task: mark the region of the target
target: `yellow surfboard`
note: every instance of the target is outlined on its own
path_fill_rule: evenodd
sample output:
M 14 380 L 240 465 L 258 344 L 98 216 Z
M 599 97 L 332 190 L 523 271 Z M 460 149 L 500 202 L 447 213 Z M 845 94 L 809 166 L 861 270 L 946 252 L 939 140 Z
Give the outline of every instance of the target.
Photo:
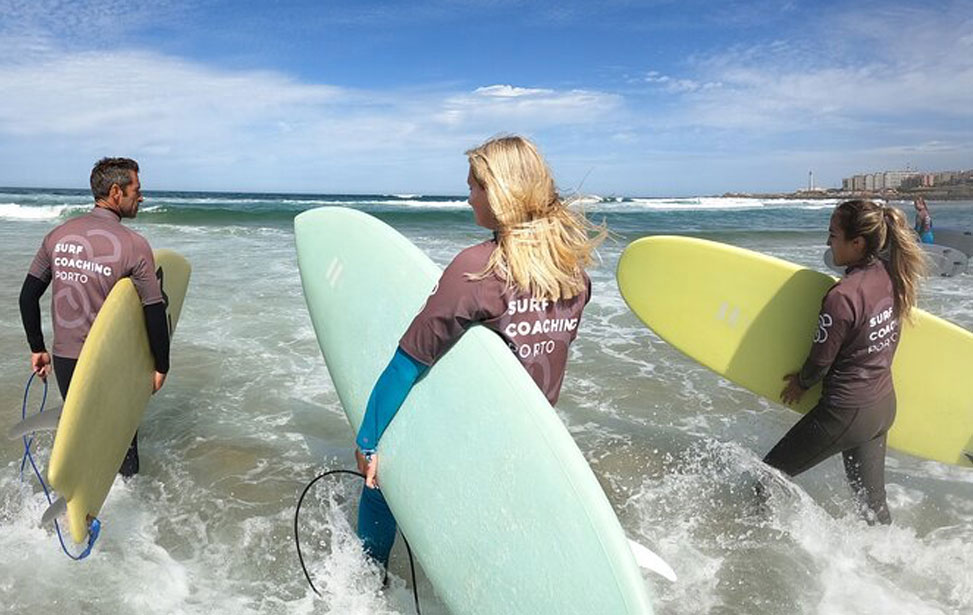
M 620 292 L 634 313 L 664 340 L 693 359 L 744 388 L 778 403 L 784 375 L 799 370 L 809 352 L 822 299 L 836 279 L 776 258 L 724 244 L 686 237 L 657 236 L 640 239 L 628 246 L 618 262 L 617 277 Z M 913 323 L 905 323 L 892 370 L 897 399 L 897 414 L 888 445 L 906 453 L 951 464 L 973 468 L 973 333 L 921 310 L 916 310 Z M 820 398 L 820 385 L 806 394 L 797 410 L 806 413 Z
M 150 351 L 141 302 L 131 279 L 125 278 L 115 284 L 98 314 L 81 351 L 56 433 L 47 474 L 49 483 L 66 503 L 70 531 L 75 542 L 81 542 L 87 534 L 86 515 L 97 516 L 103 504 L 138 426 L 152 392 L 153 358 Z M 187 290 L 191 267 L 187 260 L 172 250 L 156 250 L 154 256 L 165 301 L 171 337 L 179 316 Z

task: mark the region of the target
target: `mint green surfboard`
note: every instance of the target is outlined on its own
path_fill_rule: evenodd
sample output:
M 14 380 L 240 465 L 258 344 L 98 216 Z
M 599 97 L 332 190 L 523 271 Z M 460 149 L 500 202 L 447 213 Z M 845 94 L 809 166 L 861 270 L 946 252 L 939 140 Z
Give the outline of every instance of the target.
M 652 613 L 648 591 L 613 510 L 589 466 L 551 406 L 498 335 L 476 325 L 416 385 L 381 440 L 380 478 L 383 492 L 425 573 L 451 612 L 493 614 Z M 404 236 L 376 218 L 349 208 L 322 208 L 301 213 L 295 220 L 297 254 L 306 301 L 325 361 L 352 428 L 357 431 L 372 386 L 392 356 L 399 339 L 439 279 L 440 269 Z

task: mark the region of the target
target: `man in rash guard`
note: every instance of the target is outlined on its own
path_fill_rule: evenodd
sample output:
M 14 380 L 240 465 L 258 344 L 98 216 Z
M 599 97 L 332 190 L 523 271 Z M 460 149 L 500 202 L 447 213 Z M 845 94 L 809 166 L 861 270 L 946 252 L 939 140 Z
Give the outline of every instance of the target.
M 46 235 L 31 265 L 20 294 L 20 311 L 31 352 L 31 365 L 34 372 L 44 380 L 49 375 L 52 364 L 62 398 L 66 398 L 73 373 L 84 342 L 99 311 L 112 288 L 121 278 L 130 277 L 142 301 L 150 347 L 155 363 L 152 392 L 158 391 L 164 384 L 169 367 L 169 334 L 164 297 L 149 244 L 141 235 L 121 224 L 122 218 L 135 218 L 142 199 L 137 161 L 126 158 L 103 158 L 94 166 L 89 179 L 96 206 L 88 213 L 65 222 Z M 52 353 L 48 353 L 41 328 L 40 299 L 49 285 L 53 285 L 51 303 L 54 337 Z M 132 476 L 140 470 L 136 434 L 119 471 L 122 476 Z

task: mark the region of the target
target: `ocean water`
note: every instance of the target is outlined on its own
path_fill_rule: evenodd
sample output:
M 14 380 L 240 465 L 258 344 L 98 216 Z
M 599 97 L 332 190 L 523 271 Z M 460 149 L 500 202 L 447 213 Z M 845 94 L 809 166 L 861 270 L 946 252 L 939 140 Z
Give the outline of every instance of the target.
M 129 223 L 154 245 L 186 254 L 195 270 L 175 339 L 170 379 L 148 408 L 140 433 L 142 473 L 129 483 L 117 480 L 101 514 L 104 530 L 91 557 L 79 564 L 63 556 L 51 529 L 37 525 L 46 503 L 32 476 L 19 477 L 21 442 L 0 440 L 0 597 L 4 612 L 115 613 L 413 613 L 408 563 L 400 541 L 393 554 L 391 584 L 383 591 L 380 572 L 363 560 L 351 526 L 358 484 L 348 479 L 318 481 L 301 510 L 302 551 L 322 598 L 310 590 L 298 562 L 293 539 L 294 507 L 306 483 L 324 470 L 354 467 L 351 433 L 320 355 L 303 301 L 293 245 L 292 216 L 308 208 L 336 204 L 372 212 L 402 232 L 442 266 L 459 250 L 484 238 L 463 197 L 148 193 L 138 219 Z M 738 388 L 681 355 L 645 328 L 627 309 L 613 280 L 618 256 L 629 241 L 649 234 L 690 234 L 772 254 L 822 271 L 828 218 L 835 201 L 694 198 L 590 200 L 584 207 L 594 222 L 604 221 L 615 235 L 600 251 L 602 263 L 591 271 L 594 288 L 572 355 L 557 412 L 588 459 L 628 532 L 665 558 L 680 576 L 676 584 L 646 575 L 660 613 L 876 613 L 973 613 L 973 472 L 890 452 L 887 464 L 888 490 L 894 525 L 870 528 L 857 519 L 837 456 L 792 481 L 777 481 L 767 507 L 755 510 L 748 486 L 766 470 L 759 461 L 798 416 Z M 21 282 L 41 239 L 55 224 L 90 207 L 90 196 L 81 191 L 0 188 L 0 431 L 18 422 L 29 356 L 16 305 Z M 922 288 L 921 307 L 973 330 L 973 274 L 928 280 Z M 973 227 L 973 202 L 930 204 L 937 226 Z M 419 571 L 423 614 L 447 612 Z M 37 459 L 47 459 L 52 438 L 40 436 Z M 486 562 L 470 575 L 489 575 Z M 45 297 L 45 331 L 51 336 Z

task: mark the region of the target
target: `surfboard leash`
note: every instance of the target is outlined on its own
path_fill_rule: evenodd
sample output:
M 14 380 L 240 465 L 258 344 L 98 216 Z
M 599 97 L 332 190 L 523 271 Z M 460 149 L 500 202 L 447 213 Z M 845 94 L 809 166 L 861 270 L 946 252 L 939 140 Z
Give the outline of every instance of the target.
M 313 485 L 321 479 L 327 477 L 338 477 L 343 474 L 352 475 L 364 480 L 365 476 L 359 472 L 351 470 L 337 469 L 320 474 L 307 484 L 298 500 L 294 518 L 294 534 L 297 553 L 305 578 L 314 592 L 319 596 L 321 595 L 315 586 L 305 564 L 300 545 L 298 524 L 301 507 L 305 497 Z M 414 560 L 410 545 L 403 534 L 399 531 L 405 545 L 409 559 L 414 600 L 417 615 L 421 615 L 416 578 Z M 385 572 L 387 577 L 388 572 L 387 566 Z
M 87 545 L 80 555 L 75 556 L 67 548 L 57 520 L 54 518 L 54 525 L 63 553 L 73 560 L 79 561 L 89 556 L 100 533 L 101 522 L 95 517 L 89 525 Z M 30 447 L 33 442 L 33 432 L 29 435 L 22 436 L 24 451 L 20 468 L 20 477 L 22 482 L 25 465 L 29 460 L 32 469 L 43 490 L 49 505 L 53 504 L 49 489 L 44 480 L 42 475 L 33 458 Z M 32 371 L 26 383 L 22 406 L 22 420 L 26 419 L 28 401 L 32 383 L 37 373 Z M 44 412 L 48 391 L 48 382 L 43 379 L 43 395 L 37 415 Z

